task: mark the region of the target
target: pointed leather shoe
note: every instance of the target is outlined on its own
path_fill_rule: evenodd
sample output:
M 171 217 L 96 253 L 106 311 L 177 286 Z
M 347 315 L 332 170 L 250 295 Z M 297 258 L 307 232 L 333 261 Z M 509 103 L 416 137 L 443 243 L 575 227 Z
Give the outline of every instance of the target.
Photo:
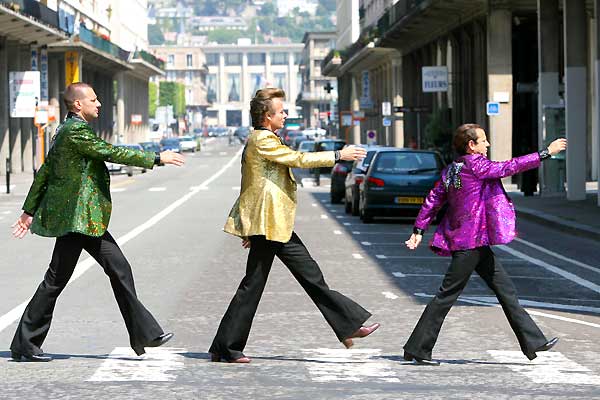
M 144 347 L 157 347 L 161 346 L 169 341 L 174 335 L 175 334 L 168 332 L 170 333 L 164 333 L 150 342 Z
M 15 352 L 11 352 L 11 357 L 14 361 L 21 362 L 48 362 L 52 361 L 52 357 L 49 356 L 42 353 L 43 354 L 33 355 L 28 355 L 20 354 Z
M 438 361 L 423 359 L 406 352 L 404 352 L 404 357 L 403 355 L 404 360 L 409 361 L 413 361 L 414 365 L 429 366 L 439 366 L 440 364 Z
M 381 324 L 377 323 L 375 323 L 367 327 L 363 326 L 361 327 L 351 335 L 347 338 L 342 341 L 342 342 L 347 349 L 351 348 L 354 344 L 352 339 L 355 338 L 363 338 L 369 335 L 379 328 Z
M 547 351 L 551 349 L 557 343 L 559 339 L 558 337 L 555 337 L 553 338 L 541 346 L 536 349 L 535 352 Z

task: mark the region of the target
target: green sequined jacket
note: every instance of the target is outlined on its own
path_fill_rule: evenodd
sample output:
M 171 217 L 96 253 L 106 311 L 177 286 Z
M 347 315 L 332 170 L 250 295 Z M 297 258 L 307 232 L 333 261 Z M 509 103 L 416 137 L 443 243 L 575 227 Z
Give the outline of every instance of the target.
M 33 216 L 31 232 L 42 236 L 59 237 L 71 232 L 76 232 L 91 236 L 102 236 L 107 229 L 112 209 L 110 190 L 110 176 L 104 161 L 150 168 L 154 165 L 155 153 L 114 146 L 99 138 L 85 121 L 76 116 L 70 117 L 58 128 L 45 162 L 36 175 L 23 206 L 23 211 Z

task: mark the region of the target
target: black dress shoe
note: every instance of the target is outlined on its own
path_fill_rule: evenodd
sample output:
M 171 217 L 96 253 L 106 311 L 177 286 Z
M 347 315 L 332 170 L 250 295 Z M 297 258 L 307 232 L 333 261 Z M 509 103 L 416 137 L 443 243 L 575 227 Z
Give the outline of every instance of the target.
M 416 365 L 429 366 L 438 366 L 441 364 L 437 361 L 420 358 L 409 353 L 405 352 L 403 357 L 405 361 L 414 361 L 412 362 Z
M 559 339 L 558 337 L 555 337 L 553 338 L 541 346 L 536 349 L 535 352 L 547 351 L 551 349 L 557 343 Z
M 30 355 L 20 354 L 13 351 L 11 351 L 11 357 L 14 361 L 21 362 L 47 362 L 52 361 L 52 357 L 49 356 L 44 354 Z
M 157 347 L 161 346 L 169 341 L 174 335 L 173 333 L 163 333 L 163 334 L 153 340 L 146 345 L 145 347 Z

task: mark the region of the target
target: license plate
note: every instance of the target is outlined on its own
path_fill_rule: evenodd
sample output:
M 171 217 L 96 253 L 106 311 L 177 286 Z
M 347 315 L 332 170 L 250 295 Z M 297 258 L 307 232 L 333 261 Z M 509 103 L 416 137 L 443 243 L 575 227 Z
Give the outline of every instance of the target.
M 425 201 L 423 197 L 396 197 L 394 201 L 395 201 L 396 204 L 421 204 Z

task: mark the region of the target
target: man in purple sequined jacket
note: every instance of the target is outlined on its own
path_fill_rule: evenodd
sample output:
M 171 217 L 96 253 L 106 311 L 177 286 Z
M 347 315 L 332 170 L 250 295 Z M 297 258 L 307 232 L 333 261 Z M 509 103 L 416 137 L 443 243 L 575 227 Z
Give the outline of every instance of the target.
M 509 243 L 515 236 L 515 214 L 512 202 L 504 190 L 501 179 L 539 166 L 542 161 L 566 149 L 566 139 L 559 139 L 551 143 L 547 149 L 501 162 L 490 161 L 487 157 L 487 149 L 490 145 L 485 132 L 478 124 L 464 124 L 457 129 L 453 139 L 453 147 L 460 157 L 443 170 L 441 179 L 431 191 L 423 204 L 414 226 L 413 233 L 406 244 L 409 249 L 416 250 L 422 239 L 422 235 L 443 205 L 447 203 L 447 211 L 436 231 L 430 244 L 431 249 L 439 255 L 452 256 L 451 264 L 436 295 L 426 307 L 404 348 L 406 360 L 425 365 L 440 365 L 432 359 L 432 351 L 445 317 L 465 287 L 473 271 L 477 272 L 496 295 L 519 342 L 522 352 L 531 360 L 536 357 L 536 352 L 550 350 L 559 338 L 548 340 L 527 313 L 519 304 L 514 285 L 490 247 L 492 245 Z

